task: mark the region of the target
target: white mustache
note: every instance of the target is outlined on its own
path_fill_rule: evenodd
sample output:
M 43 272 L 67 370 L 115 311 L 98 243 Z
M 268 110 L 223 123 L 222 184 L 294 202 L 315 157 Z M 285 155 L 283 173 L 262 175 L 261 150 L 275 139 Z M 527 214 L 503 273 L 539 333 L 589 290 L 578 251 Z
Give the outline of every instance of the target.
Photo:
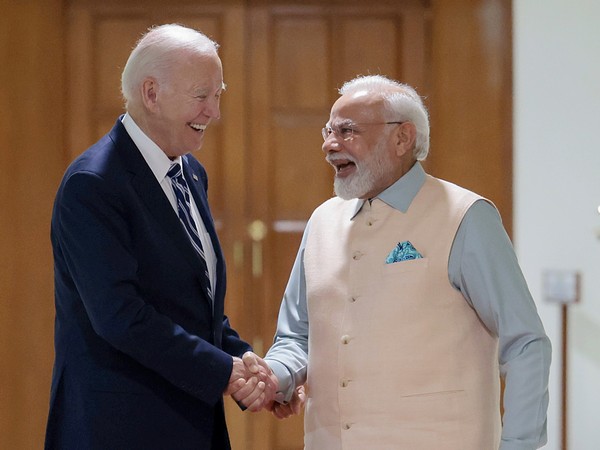
M 326 156 L 326 161 L 331 164 L 333 161 L 340 160 L 346 160 L 351 162 L 355 164 L 357 163 L 355 159 L 352 156 L 340 153 L 331 153 Z

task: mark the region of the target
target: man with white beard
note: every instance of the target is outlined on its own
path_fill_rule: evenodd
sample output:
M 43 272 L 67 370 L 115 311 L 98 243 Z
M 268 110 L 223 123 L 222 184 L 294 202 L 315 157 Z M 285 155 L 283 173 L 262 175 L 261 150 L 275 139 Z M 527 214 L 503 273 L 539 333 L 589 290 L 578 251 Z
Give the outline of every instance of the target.
M 305 449 L 310 450 L 360 449 L 513 450 L 537 449 L 546 442 L 547 390 L 551 348 L 510 242 L 494 204 L 474 193 L 426 174 L 420 162 L 427 157 L 429 146 L 429 117 L 421 99 L 413 88 L 382 76 L 365 76 L 349 81 L 342 87 L 323 132 L 325 157 L 335 170 L 335 196 L 316 209 L 307 225 L 281 306 L 275 340 L 265 359 L 279 378 L 279 401 L 269 406 L 280 419 L 299 412 L 305 401 Z M 500 377 L 505 379 L 502 418 L 500 404 Z

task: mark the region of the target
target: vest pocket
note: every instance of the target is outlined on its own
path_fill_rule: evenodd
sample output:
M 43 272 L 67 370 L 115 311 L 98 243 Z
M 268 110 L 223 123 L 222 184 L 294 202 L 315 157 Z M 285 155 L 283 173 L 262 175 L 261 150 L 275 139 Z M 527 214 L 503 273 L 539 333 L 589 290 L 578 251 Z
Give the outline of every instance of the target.
M 420 259 L 407 260 L 389 264 L 384 264 L 383 269 L 383 275 L 385 276 L 418 270 L 422 270 L 426 269 L 429 265 L 429 258 L 418 258 Z
M 413 430 L 415 442 L 420 444 L 416 448 L 459 449 L 465 448 L 463 439 L 464 423 L 468 416 L 467 411 L 465 410 L 466 392 L 462 390 L 434 392 L 402 396 L 398 400 L 399 408 L 405 416 L 401 422 L 406 426 L 406 430 Z

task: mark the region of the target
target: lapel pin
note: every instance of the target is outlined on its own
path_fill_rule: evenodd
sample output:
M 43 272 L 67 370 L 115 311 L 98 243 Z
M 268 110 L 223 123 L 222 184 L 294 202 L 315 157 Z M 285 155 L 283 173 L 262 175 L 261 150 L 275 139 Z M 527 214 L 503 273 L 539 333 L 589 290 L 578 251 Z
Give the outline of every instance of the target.
M 192 178 L 196 181 L 198 181 L 198 178 L 196 174 L 192 174 Z

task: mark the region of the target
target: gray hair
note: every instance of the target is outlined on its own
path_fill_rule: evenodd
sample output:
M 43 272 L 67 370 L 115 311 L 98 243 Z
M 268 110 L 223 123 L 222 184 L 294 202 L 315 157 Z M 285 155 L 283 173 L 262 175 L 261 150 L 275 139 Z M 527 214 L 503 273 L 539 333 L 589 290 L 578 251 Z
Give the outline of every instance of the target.
M 216 53 L 219 45 L 199 31 L 176 24 L 167 24 L 152 27 L 142 36 L 131 53 L 122 73 L 121 80 L 121 90 L 127 109 L 131 102 L 136 100 L 140 85 L 146 77 L 153 76 L 163 83 L 167 83 L 169 72 L 173 66 L 185 54 L 209 54 Z
M 389 120 L 410 121 L 416 126 L 416 139 L 414 153 L 415 158 L 420 161 L 426 159 L 429 151 L 429 119 L 427 110 L 421 98 L 414 88 L 408 85 L 388 78 L 382 75 L 369 75 L 367 76 L 359 76 L 343 84 L 339 91 L 340 95 L 349 94 L 359 91 L 364 90 L 380 95 L 383 99 L 386 111 L 390 116 Z

